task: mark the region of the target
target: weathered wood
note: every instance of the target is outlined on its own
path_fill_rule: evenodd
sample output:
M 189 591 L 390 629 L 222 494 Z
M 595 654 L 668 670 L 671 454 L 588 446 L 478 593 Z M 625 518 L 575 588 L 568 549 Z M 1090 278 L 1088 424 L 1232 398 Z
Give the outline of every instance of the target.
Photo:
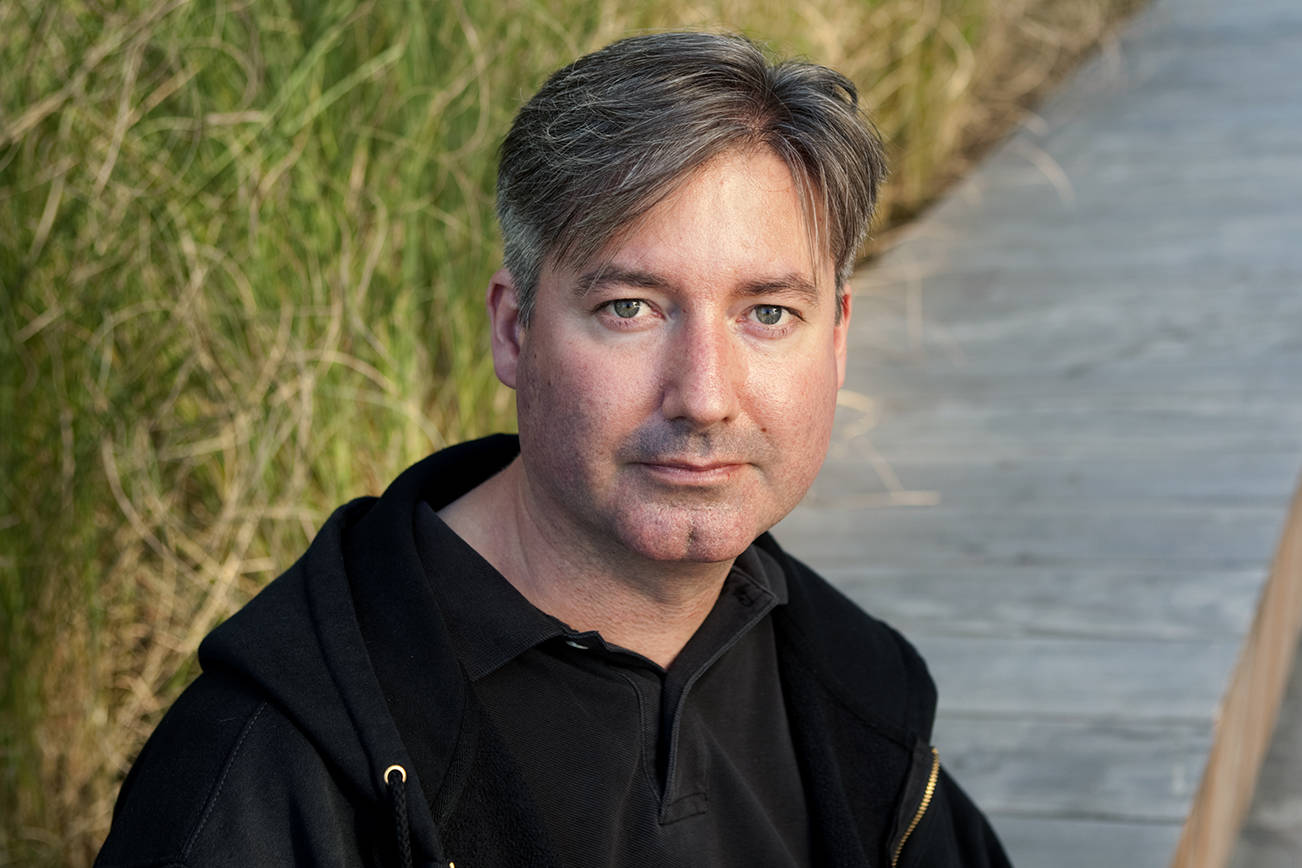
M 999 638 L 1024 637 L 1091 639 L 1170 640 L 1237 642 L 1248 630 L 1261 577 L 1257 569 L 1182 571 L 1161 563 L 1145 569 L 1084 564 L 1051 566 L 933 568 L 892 565 L 824 568 L 823 573 L 859 605 L 903 630 L 905 634 Z M 1072 605 L 1061 605 L 1065 596 Z
M 1302 670 L 1295 651 L 1293 670 L 1269 750 L 1263 763 L 1252 806 L 1245 820 L 1230 864 L 1235 868 L 1296 868 L 1302 851 L 1302 788 L 1298 781 L 1298 769 L 1302 768 Z
M 935 740 L 950 771 L 968 785 L 967 790 L 986 810 L 999 815 L 1118 822 L 1179 823 L 1183 820 L 1209 748 L 1211 734 L 1204 722 L 1159 721 L 1150 722 L 1028 717 L 1017 721 L 948 713 L 937 730 Z
M 1097 507 L 1118 502 L 1201 506 L 1213 505 L 1280 507 L 1287 502 L 1295 482 L 1278 471 L 1290 459 L 1288 454 L 1162 454 L 1144 457 L 1112 455 L 1103 461 L 1050 455 L 1019 457 L 997 462 L 973 462 L 967 454 L 953 453 L 927 460 L 895 457 L 889 464 L 895 479 L 908 489 L 934 491 L 944 503 L 1005 500 L 1022 503 L 1039 503 L 1049 507 L 1065 502 L 1084 503 Z M 854 449 L 834 449 L 825 466 L 829 477 L 851 477 L 850 486 L 857 492 L 890 491 L 887 481 Z M 811 505 L 820 505 L 821 497 L 836 498 L 837 491 L 822 492 L 816 488 Z
M 1014 866 L 1043 866 L 1049 868 L 1165 868 L 1167 854 L 1173 850 L 1180 831 L 1180 822 L 1153 823 L 1132 821 L 1121 823 L 1082 819 L 1065 820 L 1039 817 L 1026 817 L 994 813 L 991 818 L 1000 830 Z M 1286 868 L 1295 868 L 1292 862 Z
M 1206 803 L 1185 831 L 1232 840 L 1235 812 L 1215 803 L 1222 795 L 1238 806 L 1256 771 L 1252 758 L 1274 712 L 1261 676 L 1224 698 L 1302 470 L 1302 92 L 1302 7 L 1293 0 L 1155 0 L 1111 51 L 1087 67 L 1021 130 L 856 279 L 848 371 L 828 463 L 806 502 L 777 529 L 778 538 L 868 609 L 903 628 L 927 657 L 942 694 L 936 738 L 946 763 L 983 804 L 1021 867 L 1168 865 L 1195 792 Z M 1250 656 L 1275 680 L 1291 652 L 1281 639 L 1259 640 Z M 1271 596 L 1257 620 L 1256 635 L 1283 635 L 1292 602 Z M 1199 838 L 1195 848 L 1212 860 L 1228 852 Z M 1238 741 L 1250 749 L 1238 761 L 1224 745 Z
M 1254 370 L 1253 389 L 1256 394 L 1277 394 L 1283 400 L 1294 394 L 1301 360 L 1251 341 L 1242 343 L 1234 356 L 1208 362 L 1209 353 L 1199 353 L 1197 359 L 1145 358 L 1136 356 L 1123 361 L 1109 360 L 1106 364 L 1058 353 L 1029 365 L 1023 360 L 1004 357 L 979 364 L 919 366 L 926 354 L 903 352 L 900 359 L 849 367 L 855 381 L 871 385 L 870 393 L 850 392 L 845 399 L 855 403 L 840 410 L 847 421 L 871 412 L 883 398 L 931 392 L 962 394 L 989 399 L 1021 399 L 1056 393 L 1066 380 L 1075 391 L 1114 394 L 1155 393 L 1169 395 L 1224 392 L 1239 393 L 1244 389 L 1242 367 L 1247 364 Z
M 926 659 L 941 691 L 941 706 L 945 713 L 995 715 L 1015 720 L 1024 715 L 1040 718 L 1063 716 L 1081 720 L 1184 721 L 1201 722 L 1207 732 L 1236 658 L 1239 641 L 1187 641 L 1083 640 L 1064 638 L 1031 638 L 1001 639 L 921 635 L 911 636 Z
M 1077 563 L 1164 563 L 1189 567 L 1258 565 L 1264 579 L 1267 558 L 1278 538 L 1284 517 L 1276 509 L 1255 507 L 1134 507 L 1125 503 L 1047 508 L 1043 504 L 1005 505 L 946 503 L 933 507 L 882 509 L 860 508 L 854 491 L 836 498 L 825 496 L 817 502 L 824 506 L 803 508 L 779 524 L 780 537 L 795 535 L 801 539 L 800 553 L 814 553 L 817 566 L 850 566 L 867 563 L 944 563 L 956 566 L 998 563 L 1014 565 Z
M 1215 737 L 1206 770 L 1177 848 L 1172 868 L 1218 868 L 1228 862 L 1241 822 L 1250 804 L 1262 760 L 1268 748 L 1302 625 L 1302 487 L 1298 490 L 1257 614 L 1234 672 L 1217 720 Z

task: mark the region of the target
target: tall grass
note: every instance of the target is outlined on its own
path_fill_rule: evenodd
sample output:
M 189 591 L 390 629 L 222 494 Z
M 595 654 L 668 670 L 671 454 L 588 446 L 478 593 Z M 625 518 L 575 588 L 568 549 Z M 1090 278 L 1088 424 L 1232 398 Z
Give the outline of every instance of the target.
M 762 0 L 665 0 L 652 4 L 534 0 L 407 2 L 132 0 L 111 4 L 9 0 L 0 9 L 0 641 L 0 864 L 87 864 L 106 831 L 115 790 L 135 751 L 193 671 L 193 652 L 202 635 L 296 557 L 331 506 L 379 489 L 401 468 L 434 448 L 513 424 L 512 402 L 488 363 L 481 291 L 500 254 L 491 211 L 493 150 L 520 101 L 563 61 L 625 34 L 670 26 L 734 29 L 841 68 L 856 79 L 893 153 L 894 175 L 884 208 L 887 224 L 920 205 L 1134 0 L 820 0 L 803 6 Z

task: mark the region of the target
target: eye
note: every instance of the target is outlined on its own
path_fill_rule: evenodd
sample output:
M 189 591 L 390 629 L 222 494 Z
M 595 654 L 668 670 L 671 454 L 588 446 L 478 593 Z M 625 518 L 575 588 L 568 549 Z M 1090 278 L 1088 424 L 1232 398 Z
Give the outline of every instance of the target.
M 776 305 L 759 305 L 753 308 L 754 318 L 762 324 L 771 326 L 779 324 L 786 312 L 786 308 Z
M 625 319 L 633 318 L 641 311 L 642 305 L 641 301 L 634 299 L 619 299 L 610 303 L 610 309 L 614 312 L 617 317 Z

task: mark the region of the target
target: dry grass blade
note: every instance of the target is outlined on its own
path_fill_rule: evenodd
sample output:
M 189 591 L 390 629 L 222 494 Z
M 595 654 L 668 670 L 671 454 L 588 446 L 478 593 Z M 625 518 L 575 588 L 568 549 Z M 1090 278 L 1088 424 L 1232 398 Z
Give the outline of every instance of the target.
M 329 508 L 360 493 L 377 492 L 402 466 L 451 441 L 511 426 L 511 401 L 484 356 L 481 290 L 499 255 L 492 215 L 493 147 L 520 98 L 565 60 L 619 36 L 668 26 L 736 30 L 841 68 L 856 80 L 894 155 L 883 228 L 917 210 L 1026 107 L 1026 102 L 1136 0 L 825 0 L 803 5 L 750 0 L 670 0 L 659 4 L 530 0 L 519 4 L 249 3 L 233 0 L 129 0 L 116 4 L 16 0 L 0 5 L 0 393 L 0 644 L 0 864 L 87 865 L 106 830 L 116 786 L 148 731 L 193 672 L 193 650 L 204 633 L 296 557 Z M 894 498 L 924 497 L 905 490 L 884 461 L 877 467 Z

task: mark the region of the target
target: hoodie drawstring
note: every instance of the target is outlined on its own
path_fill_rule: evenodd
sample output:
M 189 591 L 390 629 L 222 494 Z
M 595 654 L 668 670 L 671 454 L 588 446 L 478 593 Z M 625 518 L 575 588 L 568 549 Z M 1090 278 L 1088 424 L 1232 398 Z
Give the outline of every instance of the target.
M 400 765 L 395 764 L 386 768 L 384 776 L 392 809 L 399 854 L 403 868 L 412 868 L 413 864 L 406 796 L 406 770 Z

